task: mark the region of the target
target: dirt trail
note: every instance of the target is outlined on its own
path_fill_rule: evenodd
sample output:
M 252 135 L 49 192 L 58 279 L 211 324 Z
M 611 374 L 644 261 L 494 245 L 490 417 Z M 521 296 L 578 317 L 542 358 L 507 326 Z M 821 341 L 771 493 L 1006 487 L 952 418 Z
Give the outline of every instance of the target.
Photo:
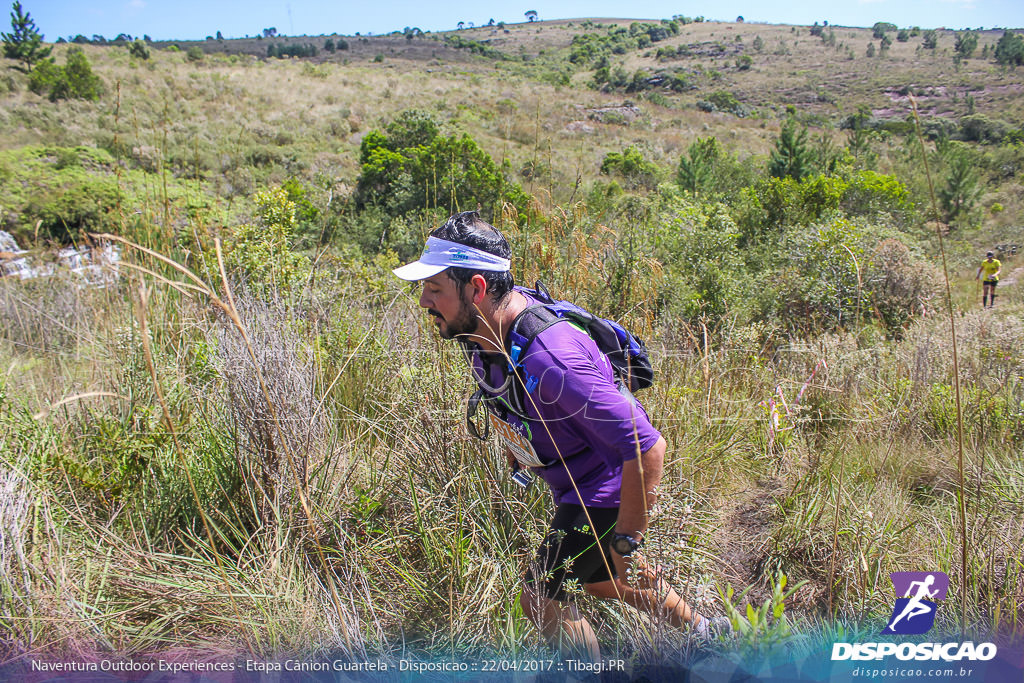
M 769 483 L 748 490 L 736 496 L 735 503 L 722 511 L 719 555 L 724 565 L 722 569 L 725 578 L 740 590 L 748 586 L 753 586 L 751 598 L 762 599 L 761 593 L 768 594 L 764 589 L 760 570 L 769 536 L 774 485 Z
M 1020 266 L 1011 271 L 1010 274 L 1000 279 L 999 286 L 1003 287 L 1016 285 L 1019 279 L 1024 273 L 1024 266 Z

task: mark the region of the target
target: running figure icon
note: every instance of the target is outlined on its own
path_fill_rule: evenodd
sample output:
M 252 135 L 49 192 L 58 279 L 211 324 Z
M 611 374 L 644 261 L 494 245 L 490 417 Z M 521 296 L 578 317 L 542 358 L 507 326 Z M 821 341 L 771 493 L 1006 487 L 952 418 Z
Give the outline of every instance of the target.
M 948 588 L 949 577 L 941 572 L 896 572 L 891 575 L 897 595 L 903 596 L 896 599 L 891 619 L 882 634 L 923 634 L 932 628 L 938 605 L 936 601 L 945 599 Z
M 896 624 L 905 617 L 908 621 L 914 617 L 932 612 L 935 608 L 933 603 L 930 605 L 922 603 L 923 598 L 933 598 L 938 594 L 938 590 L 929 590 L 929 587 L 934 584 L 935 577 L 930 573 L 925 580 L 912 582 L 909 587 L 911 591 L 917 586 L 916 594 L 909 596 L 909 600 L 901 613 L 889 623 L 888 629 L 893 631 Z

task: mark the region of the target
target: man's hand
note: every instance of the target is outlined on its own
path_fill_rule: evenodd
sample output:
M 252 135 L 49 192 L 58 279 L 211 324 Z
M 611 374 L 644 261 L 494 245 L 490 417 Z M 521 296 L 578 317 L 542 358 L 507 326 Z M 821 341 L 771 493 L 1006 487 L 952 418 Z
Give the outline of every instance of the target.
M 627 586 L 633 586 L 636 577 L 632 573 L 633 568 L 644 566 L 642 560 L 638 557 L 639 553 L 635 552 L 628 557 L 624 557 L 613 551 L 611 552 L 615 572 L 620 583 Z

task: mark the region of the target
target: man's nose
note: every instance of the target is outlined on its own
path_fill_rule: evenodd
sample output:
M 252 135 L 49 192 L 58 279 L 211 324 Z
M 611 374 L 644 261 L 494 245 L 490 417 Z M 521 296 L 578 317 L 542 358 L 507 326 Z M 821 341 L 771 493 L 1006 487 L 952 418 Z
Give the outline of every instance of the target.
M 424 308 L 430 308 L 427 292 L 426 292 L 425 288 L 421 290 L 421 294 L 419 298 L 419 305 Z

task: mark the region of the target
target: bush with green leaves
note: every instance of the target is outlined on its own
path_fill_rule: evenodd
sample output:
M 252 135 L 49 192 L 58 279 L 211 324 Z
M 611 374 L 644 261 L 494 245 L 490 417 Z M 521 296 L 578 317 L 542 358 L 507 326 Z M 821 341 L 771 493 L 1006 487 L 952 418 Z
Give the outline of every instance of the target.
M 880 39 L 885 36 L 888 31 L 897 31 L 897 25 L 887 22 L 876 22 L 873 27 L 873 38 Z
M 847 215 L 868 217 L 874 220 L 885 216 L 896 226 L 906 227 L 915 209 L 908 189 L 896 176 L 878 173 L 868 169 L 861 169 L 844 178 L 845 185 L 841 195 L 840 206 Z
M 113 178 L 94 176 L 77 167 L 66 166 L 44 186 L 38 186 L 28 200 L 23 209 L 24 215 L 34 222 L 38 222 L 40 235 L 62 243 L 81 242 L 83 231 L 106 230 L 118 204 L 118 187 Z
M 443 208 L 451 212 L 480 208 L 484 217 L 488 219 L 499 213 L 503 202 L 508 202 L 521 209 L 525 208 L 528 199 L 517 184 L 507 179 L 507 168 L 496 164 L 486 152 L 469 136 L 443 135 L 439 125 L 429 113 L 418 110 L 407 110 L 386 126 L 384 131 L 371 131 L 362 140 L 360 151 L 360 173 L 355 194 L 356 207 L 360 209 L 375 207 L 392 217 L 423 209 Z
M 959 138 L 969 142 L 992 143 L 1001 142 L 1012 130 L 1012 124 L 1005 121 L 990 118 L 982 114 L 970 114 L 960 119 Z
M 937 48 L 938 40 L 938 35 L 937 31 L 933 29 L 925 30 L 922 36 L 922 47 L 925 49 L 933 50 Z
M 612 152 L 606 155 L 600 167 L 600 174 L 621 177 L 628 187 L 635 188 L 653 189 L 656 185 L 659 173 L 656 165 L 645 159 L 639 149 L 634 146 L 630 146 L 621 152 Z
M 733 93 L 729 91 L 722 90 L 710 93 L 704 100 L 698 101 L 697 107 L 707 112 L 720 111 L 733 114 L 740 117 L 746 116 L 749 112 L 747 108 L 739 101 Z
M 977 47 L 978 41 L 978 34 L 974 31 L 968 30 L 963 32 L 958 33 L 955 40 L 955 50 L 956 54 L 965 59 L 972 56 Z
M 233 230 L 233 237 L 227 259 L 236 272 L 244 277 L 252 290 L 263 295 L 287 294 L 307 279 L 310 271 L 309 258 L 293 250 L 293 240 L 299 226 L 296 204 L 288 198 L 288 190 L 280 188 L 257 192 L 254 198 L 256 208 L 255 221 L 237 226 Z
M 717 162 L 722 153 L 716 137 L 707 138 L 697 138 L 688 149 L 687 155 L 681 157 L 677 173 L 677 182 L 683 190 L 696 194 L 703 192 L 710 186 Z
M 845 326 L 851 326 L 868 311 L 866 293 L 863 288 L 860 268 L 867 262 L 862 244 L 860 228 L 844 218 L 837 217 L 825 223 L 809 227 L 795 226 L 786 232 L 777 253 L 779 267 L 773 271 L 767 287 L 760 291 L 760 303 L 764 318 L 774 319 L 789 333 L 798 337 L 804 337 Z
M 150 49 L 144 40 L 137 39 L 128 45 L 128 51 L 131 56 L 143 60 L 148 60 L 150 57 Z
M 44 60 L 39 63 L 29 76 L 29 88 L 35 93 L 48 96 L 51 101 L 66 99 L 74 99 L 97 100 L 102 93 L 102 80 L 92 72 L 91 65 L 81 48 L 74 47 L 68 50 L 64 67 L 58 66 L 53 59 Z
M 997 63 L 1004 66 L 1019 66 L 1024 64 L 1024 38 L 1021 34 L 1010 31 L 1005 31 L 998 42 L 994 52 L 994 57 Z
M 666 220 L 658 221 L 658 227 L 654 232 L 653 253 L 664 266 L 662 306 L 672 318 L 691 323 L 703 322 L 711 327 L 716 327 L 744 301 L 744 269 L 738 246 L 739 231 L 725 204 L 675 200 L 665 210 Z

